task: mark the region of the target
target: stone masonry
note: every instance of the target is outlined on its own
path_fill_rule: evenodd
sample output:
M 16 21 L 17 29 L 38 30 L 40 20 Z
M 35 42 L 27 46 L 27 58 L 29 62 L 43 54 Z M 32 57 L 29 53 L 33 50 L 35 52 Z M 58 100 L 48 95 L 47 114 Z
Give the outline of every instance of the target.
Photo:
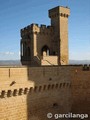
M 90 115 L 90 65 L 68 65 L 68 58 L 69 60 L 68 51 L 68 17 L 70 14 L 70 9 L 66 7 L 59 7 L 59 6 L 49 10 L 49 16 L 51 19 L 51 25 L 46 27 L 47 26 L 43 25 L 42 24 L 40 28 L 37 24 L 32 24 L 28 26 L 23 29 L 21 29 L 21 61 L 23 65 L 24 66 L 8 66 L 4 67 L 4 66 L 0 67 L 0 120 L 49 120 L 49 118 L 47 118 L 47 113 L 52 113 L 53 115 L 51 119 L 51 120 L 55 120 L 54 114 L 63 114 L 72 112 L 73 113 L 82 114 L 86 114 Z M 71 120 L 65 118 L 61 120 Z M 80 120 L 80 118 L 77 118 L 73 120 Z M 90 120 L 88 117 L 86 120 Z
M 38 26 L 38 24 L 32 24 L 22 29 L 21 30 L 21 61 L 23 65 L 39 66 L 46 65 L 67 65 L 68 63 L 68 17 L 70 14 L 70 9 L 66 7 L 59 7 L 59 6 L 50 10 L 49 11 L 49 16 L 51 20 L 51 25 L 46 27 L 46 25 L 41 25 L 41 27 Z

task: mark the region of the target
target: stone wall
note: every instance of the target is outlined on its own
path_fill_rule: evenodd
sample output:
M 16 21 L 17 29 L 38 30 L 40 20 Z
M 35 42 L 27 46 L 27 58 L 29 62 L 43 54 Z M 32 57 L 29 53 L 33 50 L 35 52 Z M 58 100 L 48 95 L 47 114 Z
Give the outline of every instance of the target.
M 72 106 L 72 111 L 75 113 L 86 113 L 90 115 L 90 67 L 86 66 L 86 68 L 81 66 L 77 67 L 79 66 L 73 66 L 72 73 L 72 97 L 73 101 Z
M 48 120 L 47 115 L 48 111 L 54 114 L 57 113 L 65 113 L 69 112 L 78 113 L 90 113 L 90 80 L 90 69 L 83 69 L 83 66 L 55 66 L 51 67 L 0 67 L 0 120 Z M 51 119 L 54 120 L 54 118 Z

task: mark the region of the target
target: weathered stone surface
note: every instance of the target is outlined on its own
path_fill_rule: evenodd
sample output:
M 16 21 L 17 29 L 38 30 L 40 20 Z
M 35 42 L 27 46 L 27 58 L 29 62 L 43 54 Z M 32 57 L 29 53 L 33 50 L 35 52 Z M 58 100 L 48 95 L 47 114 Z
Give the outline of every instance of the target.
M 74 113 L 90 113 L 90 105 L 89 107 L 90 101 L 90 70 L 86 71 L 87 70 L 83 70 L 83 66 L 59 66 L 55 67 L 17 67 L 8 67 L 2 68 L 0 67 L 0 77 L 0 120 L 6 119 L 11 120 L 37 120 L 47 120 L 46 114 L 49 112 L 53 113 L 66 113 L 71 111 Z M 14 80 L 16 82 L 14 82 L 11 87 L 10 85 Z M 55 107 L 54 104 L 58 104 Z M 6 79 L 5 75 L 6 76 L 8 77 Z M 7 75 L 6 73 L 7 70 Z

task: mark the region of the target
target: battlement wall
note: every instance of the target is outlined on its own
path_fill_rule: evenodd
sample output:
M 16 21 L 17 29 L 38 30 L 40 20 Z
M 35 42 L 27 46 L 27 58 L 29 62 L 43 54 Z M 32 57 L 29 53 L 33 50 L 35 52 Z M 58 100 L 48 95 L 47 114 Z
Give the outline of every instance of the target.
M 69 70 L 68 66 L 67 68 L 63 66 L 64 67 L 0 67 L 0 90 L 5 90 L 3 89 L 9 90 L 9 88 L 12 89 L 19 88 L 17 89 L 21 88 L 21 86 L 25 88 L 26 86 L 31 87 L 37 86 L 42 85 L 40 86 L 49 84 L 53 83 L 56 84 L 57 82 L 64 83 L 70 83 L 69 74 Z M 66 76 L 64 75 L 64 71 L 68 72 L 67 73 Z
M 21 37 L 22 37 L 28 34 L 37 33 L 43 34 L 46 35 L 44 34 L 49 35 L 54 33 L 54 31 L 52 26 L 48 26 L 41 24 L 40 26 L 37 24 L 32 24 L 22 29 L 21 30 Z
M 90 70 L 90 65 L 63 65 L 61 66 L 48 66 L 38 67 L 34 67 L 20 66 L 1 66 L 0 69 L 0 81 L 5 80 L 6 77 L 6 81 L 8 79 L 12 79 L 12 77 L 16 77 L 17 79 L 17 77 L 21 80 L 24 76 L 24 79 L 27 79 L 28 73 L 29 71 L 29 75 L 34 71 L 38 73 L 36 74 L 40 74 L 40 72 L 43 73 L 43 72 L 43 70 L 46 75 L 48 74 L 49 75 L 51 73 L 55 73 L 53 74 L 59 73 L 58 75 L 60 76 L 60 73 L 59 72 L 65 72 L 65 70 L 71 71 L 69 70 L 75 70 L 75 68 L 79 70 L 79 71 L 86 72 L 86 71 L 89 72 Z M 52 70 L 53 68 L 53 72 Z M 49 74 L 48 72 L 49 70 Z M 43 75 L 45 74 L 41 74 Z
M 57 77 L 60 78 L 58 77 L 62 78 L 59 80 L 62 80 L 63 77 L 67 82 L 69 79 L 68 77 L 67 79 L 67 74 L 69 78 L 70 75 L 71 77 L 71 72 L 73 76 L 74 73 L 73 72 L 83 74 L 81 75 L 87 74 L 87 76 L 90 72 L 90 65 L 64 65 L 62 66 L 50 66 L 44 67 L 46 66 L 42 67 L 24 67 L 26 66 L 22 67 L 18 66 L 14 67 L 15 66 L 11 67 L 0 67 L 0 83 L 1 83 L 14 80 L 18 82 L 23 83 L 21 82 L 33 81 L 33 79 L 38 79 L 35 82 L 39 83 L 43 81 L 46 82 L 49 82 L 49 76 L 51 76 L 52 80 L 55 81 L 58 79 L 56 79 Z M 42 79 L 43 77 L 43 80 Z M 54 79 L 55 77 L 55 80 Z
M 59 8 L 59 6 L 54 8 L 50 10 L 49 11 L 49 16 L 50 18 L 54 18 L 60 16 L 65 18 L 66 17 L 67 19 L 70 14 L 70 9 L 68 7 L 64 7 L 60 6 Z

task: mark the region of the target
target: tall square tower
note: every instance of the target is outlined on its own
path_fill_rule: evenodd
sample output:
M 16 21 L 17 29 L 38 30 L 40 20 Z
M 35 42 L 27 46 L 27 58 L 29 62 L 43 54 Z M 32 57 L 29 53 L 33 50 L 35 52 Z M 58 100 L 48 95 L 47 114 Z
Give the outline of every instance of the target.
M 53 48 L 58 54 L 59 59 L 58 59 L 59 61 L 57 62 L 61 65 L 67 65 L 68 63 L 69 58 L 68 49 L 68 17 L 70 14 L 70 9 L 66 7 L 58 7 L 60 6 L 57 7 L 50 10 L 49 11 L 49 16 L 51 19 L 51 26 L 55 27 L 54 28 L 54 41 Z

